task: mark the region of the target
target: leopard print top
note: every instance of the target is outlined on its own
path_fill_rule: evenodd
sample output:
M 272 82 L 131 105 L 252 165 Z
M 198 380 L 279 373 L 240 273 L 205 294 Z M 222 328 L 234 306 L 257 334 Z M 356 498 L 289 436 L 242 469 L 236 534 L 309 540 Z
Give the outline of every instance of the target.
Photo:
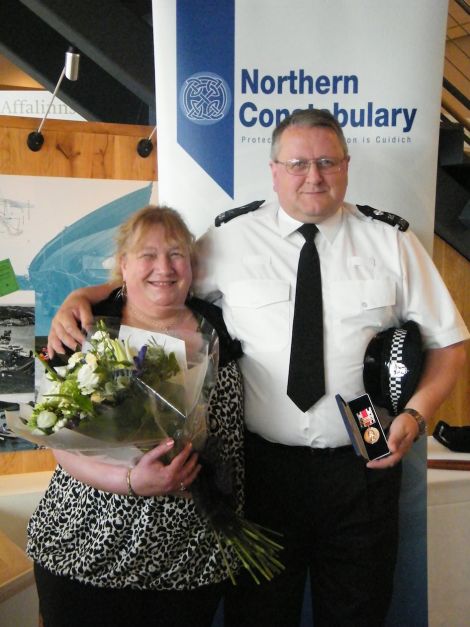
M 130 497 L 100 491 L 76 480 L 59 466 L 54 473 L 50 484 L 28 525 L 29 541 L 27 551 L 30 557 L 54 574 L 63 576 L 99 587 L 174 590 L 187 590 L 227 579 L 227 572 L 215 537 L 207 523 L 199 517 L 191 500 L 170 495 L 159 497 Z M 231 362 L 219 370 L 218 382 L 211 399 L 209 414 L 210 433 L 223 441 L 222 456 L 233 463 L 239 513 L 242 507 L 243 464 L 242 387 L 240 374 L 236 362 Z M 227 554 L 232 571 L 238 571 L 237 558 L 228 550 Z

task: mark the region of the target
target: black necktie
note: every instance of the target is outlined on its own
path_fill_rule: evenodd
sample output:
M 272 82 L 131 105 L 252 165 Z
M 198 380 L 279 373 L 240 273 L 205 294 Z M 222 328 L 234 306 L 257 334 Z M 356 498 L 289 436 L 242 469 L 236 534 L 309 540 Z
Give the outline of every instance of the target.
M 320 262 L 314 239 L 318 229 L 314 224 L 303 224 L 298 230 L 304 237 L 306 241 L 301 250 L 298 267 L 289 371 L 287 393 L 293 402 L 304 412 L 314 405 L 325 393 L 323 350 L 323 318 Z

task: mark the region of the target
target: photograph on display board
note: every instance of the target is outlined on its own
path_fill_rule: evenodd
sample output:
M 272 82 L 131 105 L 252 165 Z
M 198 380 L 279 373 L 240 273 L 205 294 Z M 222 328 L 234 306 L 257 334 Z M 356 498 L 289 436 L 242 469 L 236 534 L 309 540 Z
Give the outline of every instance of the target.
M 7 423 L 6 410 L 15 408 L 16 404 L 20 402 L 27 402 L 33 399 L 33 393 L 35 382 L 35 361 L 34 357 L 35 343 L 35 320 L 34 293 L 25 291 L 11 293 L 0 298 L 0 451 L 13 451 L 35 449 L 36 445 L 20 438 L 15 437 L 8 427 Z
M 0 399 L 5 395 L 28 392 L 34 384 L 34 306 L 8 305 L 0 305 Z

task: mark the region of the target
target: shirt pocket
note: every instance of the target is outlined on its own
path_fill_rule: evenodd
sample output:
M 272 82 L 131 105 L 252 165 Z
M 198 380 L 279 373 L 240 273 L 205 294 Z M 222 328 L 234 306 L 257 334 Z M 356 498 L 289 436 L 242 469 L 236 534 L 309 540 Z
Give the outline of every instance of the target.
M 233 281 L 225 291 L 225 296 L 237 337 L 243 342 L 244 349 L 247 353 L 251 350 L 267 352 L 279 350 L 285 347 L 289 339 L 290 285 L 287 281 L 252 279 Z
M 360 341 L 363 333 L 369 336 L 371 331 L 378 332 L 392 325 L 395 319 L 393 308 L 396 303 L 396 284 L 391 278 L 378 279 L 337 281 L 332 282 L 329 297 L 331 306 L 333 329 L 335 342 L 340 345 L 346 341 Z

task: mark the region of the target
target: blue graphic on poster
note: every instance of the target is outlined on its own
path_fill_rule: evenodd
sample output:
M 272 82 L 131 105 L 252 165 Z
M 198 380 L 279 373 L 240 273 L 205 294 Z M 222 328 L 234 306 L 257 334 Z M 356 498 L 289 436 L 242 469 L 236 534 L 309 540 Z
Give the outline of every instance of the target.
M 177 84 L 179 103 L 177 117 L 177 141 L 186 151 L 213 179 L 231 198 L 234 194 L 234 116 L 232 102 L 234 79 L 235 15 L 234 0 L 201 0 L 197 3 L 177 2 Z
M 47 335 L 51 320 L 57 308 L 72 289 L 106 281 L 109 275 L 110 260 L 114 251 L 114 237 L 116 229 L 130 214 L 149 203 L 153 184 L 146 184 L 139 189 L 135 189 L 136 183 L 132 181 L 127 187 L 132 191 L 116 198 L 117 181 L 98 181 L 87 183 L 48 180 L 50 192 L 46 199 L 40 198 L 42 187 L 34 188 L 35 180 L 24 176 L 22 181 L 13 181 L 20 191 L 9 193 L 0 199 L 0 229 L 3 255 L 11 260 L 20 289 L 35 292 L 36 337 Z M 92 203 L 95 195 L 99 198 L 108 196 L 114 199 L 95 208 Z M 67 209 L 58 214 L 57 205 L 64 203 L 64 196 L 69 196 Z M 126 189 L 126 183 L 121 181 L 120 186 Z M 19 199 L 19 193 L 29 195 Z M 81 193 L 78 199 L 73 196 Z M 53 185 L 57 185 L 57 194 Z

